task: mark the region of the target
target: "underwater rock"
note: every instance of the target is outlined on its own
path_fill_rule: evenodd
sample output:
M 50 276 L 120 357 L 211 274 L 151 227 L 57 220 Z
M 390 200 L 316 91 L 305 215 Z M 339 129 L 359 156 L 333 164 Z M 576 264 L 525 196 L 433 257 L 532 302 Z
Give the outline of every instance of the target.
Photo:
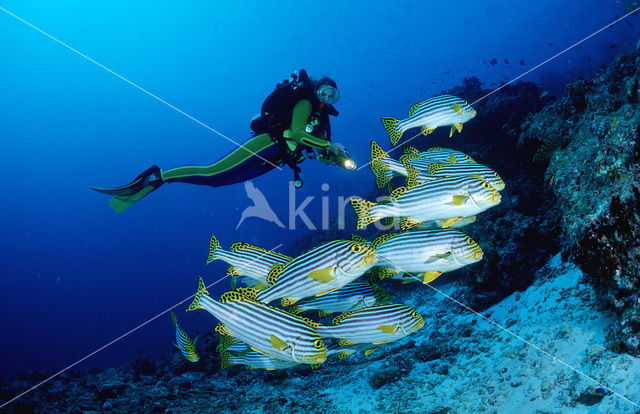
M 168 381 L 168 383 L 169 387 L 176 388 L 185 389 L 183 390 L 189 389 L 193 386 L 192 385 L 189 379 L 188 379 L 183 376 L 179 376 L 181 377 L 175 377 Z
M 638 217 L 640 213 L 640 158 L 639 143 L 640 109 L 637 104 L 640 52 L 618 55 L 608 68 L 601 69 L 590 81 L 580 80 L 567 87 L 569 96 L 547 106 L 537 113 L 528 117 L 518 142 L 530 152 L 534 152 L 531 161 L 545 168 L 545 182 L 557 199 L 557 210 L 561 212 L 563 256 L 576 262 L 595 284 L 602 288 L 602 295 L 620 314 L 620 324 L 611 336 L 611 348 L 639 355 L 640 350 L 632 339 L 640 333 L 640 323 L 635 315 L 639 314 L 636 292 L 640 289 L 640 221 Z
M 387 384 L 392 383 L 397 381 L 401 378 L 403 374 L 399 368 L 395 366 L 390 366 L 376 371 L 370 376 L 368 381 L 372 388 L 378 389 Z
M 145 375 L 155 375 L 157 368 L 153 360 L 147 357 L 135 357 L 130 364 L 135 373 Z

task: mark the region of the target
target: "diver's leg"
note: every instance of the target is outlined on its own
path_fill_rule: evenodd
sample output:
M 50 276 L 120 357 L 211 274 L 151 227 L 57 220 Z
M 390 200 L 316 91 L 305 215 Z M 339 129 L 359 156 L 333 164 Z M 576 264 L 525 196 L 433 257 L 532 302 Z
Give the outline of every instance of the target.
M 102 188 L 88 187 L 101 193 L 115 196 L 108 202 L 116 212 L 120 213 L 128 208 L 136 202 L 144 197 L 163 184 L 161 176 L 161 171 L 158 166 L 154 165 L 139 175 L 129 184 L 119 187 L 107 189 Z
M 180 182 L 203 185 L 207 185 L 215 187 L 233 184 L 245 181 L 263 174 L 273 169 L 280 160 L 280 152 L 277 146 L 268 134 L 259 134 L 215 163 L 207 166 L 185 166 L 172 169 L 162 172 L 162 178 L 164 182 Z
M 96 191 L 114 196 L 109 202 L 116 212 L 121 213 L 166 182 L 181 182 L 214 186 L 228 185 L 244 181 L 259 176 L 272 169 L 280 161 L 280 153 L 277 146 L 268 134 L 262 134 L 254 137 L 238 148 L 214 164 L 207 166 L 186 166 L 168 170 L 163 172 L 155 165 L 141 173 L 130 183 L 124 186 L 108 189 L 102 188 L 88 187 Z M 255 154 L 261 156 L 256 158 Z

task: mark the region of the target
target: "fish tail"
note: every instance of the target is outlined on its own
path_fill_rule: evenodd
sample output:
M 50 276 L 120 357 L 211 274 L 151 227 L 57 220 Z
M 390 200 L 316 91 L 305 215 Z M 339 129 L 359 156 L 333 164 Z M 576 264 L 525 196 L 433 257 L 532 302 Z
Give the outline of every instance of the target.
M 194 299 L 186 311 L 190 311 L 198 309 L 202 309 L 202 306 L 200 304 L 200 299 L 201 301 L 203 295 L 208 295 L 208 291 L 207 291 L 204 283 L 201 277 L 199 277 L 197 292 L 195 295 Z
M 382 161 L 391 157 L 374 141 L 371 141 L 371 160 L 370 167 L 374 174 L 376 178 L 376 185 L 378 189 L 384 187 L 392 179 L 392 175 L 388 173 L 389 169 Z
M 217 238 L 212 234 L 210 238 L 209 249 L 209 254 L 205 264 L 207 265 L 211 262 L 217 259 L 217 257 L 215 257 L 216 251 L 220 249 L 222 247 L 221 246 Z
M 396 145 L 404 132 L 397 130 L 397 125 L 399 121 L 398 119 L 387 117 L 382 117 L 381 120 L 384 127 L 387 131 L 389 135 L 391 144 Z
M 178 325 L 177 317 L 176 316 L 173 310 L 170 311 L 170 312 L 172 319 L 174 329 L 176 329 Z
M 293 305 L 294 306 L 290 306 L 287 310 L 287 312 L 293 315 L 297 315 L 301 313 L 303 311 L 299 306 Z
M 230 360 L 230 353 L 225 349 L 223 348 L 219 350 L 219 351 L 221 362 L 221 369 L 225 369 L 233 365 Z
M 371 217 L 370 213 L 370 209 L 377 204 L 360 198 L 351 198 L 350 202 L 357 216 L 357 224 L 356 228 L 359 230 L 365 228 L 369 224 L 378 220 L 377 218 Z

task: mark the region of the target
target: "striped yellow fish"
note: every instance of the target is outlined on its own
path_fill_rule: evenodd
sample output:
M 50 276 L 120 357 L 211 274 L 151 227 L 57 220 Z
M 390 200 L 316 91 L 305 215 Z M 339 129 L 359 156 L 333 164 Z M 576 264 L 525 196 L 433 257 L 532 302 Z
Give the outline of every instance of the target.
M 420 167 L 413 164 L 405 158 L 404 163 L 407 174 L 407 184 L 414 183 L 419 184 L 439 178 L 451 176 L 470 175 L 476 175 L 490 184 L 498 191 L 502 191 L 506 185 L 497 172 L 481 164 L 477 163 L 430 164 L 426 169 L 420 169 Z
M 174 344 L 180 351 L 185 358 L 191 362 L 198 362 L 200 358 L 194 343 L 197 341 L 197 337 L 192 341 L 189 337 L 184 330 L 181 329 L 178 323 L 177 318 L 174 312 L 170 311 L 175 332 L 176 338 L 176 344 Z
M 375 141 L 371 141 L 371 161 L 369 165 L 376 178 L 376 185 L 378 190 L 388 184 L 393 177 L 399 175 L 407 177 L 408 173 L 403 162 L 407 162 L 420 171 L 427 171 L 433 164 L 474 164 L 475 162 L 471 157 L 459 151 L 438 147 L 434 147 L 424 152 L 420 152 L 414 148 L 404 144 L 405 152 L 398 161 L 390 157 Z
M 340 345 L 347 345 L 355 343 L 366 343 L 375 345 L 400 339 L 416 331 L 424 326 L 424 320 L 415 310 L 405 305 L 397 304 L 387 304 L 364 309 L 358 311 L 341 314 L 333 320 L 333 326 L 318 326 L 317 331 L 321 337 L 340 339 Z
M 497 190 L 480 177 L 473 175 L 471 176 L 461 176 L 445 177 L 424 183 L 411 188 L 400 187 L 391 194 L 392 201 L 386 204 L 378 204 L 358 198 L 352 198 L 351 203 L 358 217 L 357 229 L 362 229 L 371 223 L 386 217 L 402 217 L 401 229 L 411 228 L 421 222 L 446 219 L 450 220 L 442 227 L 447 227 L 464 217 L 472 216 L 500 203 L 501 197 Z
M 317 295 L 321 295 L 340 288 L 356 279 L 376 263 L 377 259 L 376 252 L 365 245 L 346 240 L 335 240 L 316 247 L 285 264 L 274 266 L 268 277 L 270 287 L 257 293 L 257 300 L 266 303 L 282 298 L 282 306 L 288 306 L 303 298 Z
M 447 126 L 451 125 L 450 136 L 452 136 L 454 130 L 462 131 L 462 124 L 475 117 L 476 111 L 470 106 L 468 102 L 460 98 L 450 95 L 440 95 L 421 102 L 412 106 L 409 111 L 409 117 L 402 120 L 386 117 L 381 118 L 383 125 L 389 134 L 392 145 L 396 145 L 404 132 L 409 129 L 420 127 L 423 135 L 427 135 L 434 131 L 438 126 Z
M 324 343 L 315 330 L 315 323 L 305 318 L 298 317 L 256 301 L 252 289 L 244 288 L 224 293 L 218 301 L 211 298 L 205 288 L 204 283 L 200 277 L 196 296 L 187 310 L 204 309 L 222 322 L 215 329 L 222 335 L 231 336 L 249 344 L 253 350 L 260 352 L 279 360 L 283 360 L 306 364 L 323 363 L 326 359 L 326 349 Z
M 475 161 L 468 155 L 460 151 L 441 147 L 432 147 L 425 151 L 420 152 L 418 149 L 407 144 L 403 144 L 403 155 L 401 157 L 414 159 L 419 158 L 427 160 L 433 163 L 440 163 L 444 164 L 457 163 L 474 163 Z
M 366 283 L 350 283 L 334 291 L 313 299 L 304 299 L 297 303 L 294 307 L 288 310 L 295 313 L 311 310 L 319 310 L 319 316 L 322 317 L 332 313 L 352 311 L 387 303 L 391 302 L 391 298 L 386 290 L 380 287 Z
M 372 241 L 371 246 L 377 250 L 379 257 L 378 267 L 383 267 L 394 273 L 408 272 L 413 276 L 422 278 L 424 283 L 429 283 L 445 272 L 449 272 L 482 260 L 483 252 L 476 242 L 460 231 L 449 229 L 437 229 L 435 230 L 419 230 L 393 234 L 389 233 L 383 234 Z
M 211 235 L 209 247 L 209 253 L 206 264 L 219 259 L 231 265 L 230 271 L 235 273 L 229 273 L 236 276 L 243 275 L 249 277 L 264 285 L 268 285 L 267 276 L 270 270 L 274 264 L 281 264 L 289 261 L 293 258 L 285 255 L 243 242 L 237 242 L 232 244 L 229 251 L 223 250 L 219 242 L 215 236 Z

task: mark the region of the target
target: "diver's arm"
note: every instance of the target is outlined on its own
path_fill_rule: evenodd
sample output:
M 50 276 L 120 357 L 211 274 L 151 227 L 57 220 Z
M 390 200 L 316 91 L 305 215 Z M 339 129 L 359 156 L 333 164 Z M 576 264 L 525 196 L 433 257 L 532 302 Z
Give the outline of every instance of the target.
M 307 133 L 305 129 L 307 124 L 307 121 L 312 111 L 312 106 L 309 100 L 301 100 L 294 106 L 292 114 L 292 120 L 290 129 L 291 133 L 291 138 L 300 144 L 315 148 L 327 149 L 331 143 L 323 138 L 319 138 Z

